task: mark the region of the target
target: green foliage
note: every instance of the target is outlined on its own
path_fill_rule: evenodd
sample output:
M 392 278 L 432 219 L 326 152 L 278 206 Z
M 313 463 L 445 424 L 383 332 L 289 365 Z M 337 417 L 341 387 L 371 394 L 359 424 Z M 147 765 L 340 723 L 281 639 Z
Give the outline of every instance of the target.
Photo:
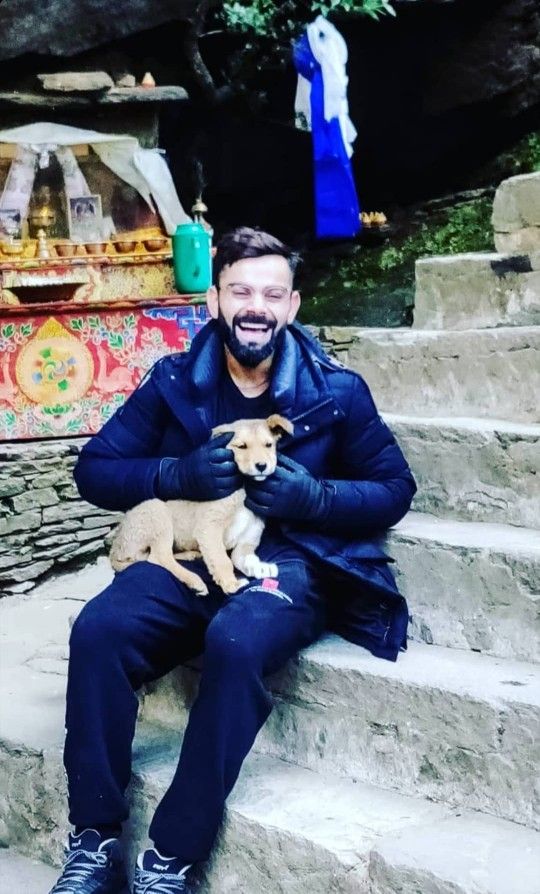
M 418 258 L 440 255 L 489 250 L 493 250 L 491 222 L 492 198 L 482 198 L 450 207 L 443 215 L 424 222 L 398 246 L 390 246 L 381 250 L 379 266 L 382 271 L 390 270 L 401 265 L 413 262 Z
M 494 250 L 491 224 L 492 198 L 485 196 L 476 199 L 425 213 L 410 220 L 406 232 L 394 236 L 392 241 L 376 247 L 351 246 L 350 254 L 346 257 L 338 256 L 319 259 L 315 256 L 306 258 L 308 272 L 302 285 L 303 301 L 300 318 L 303 322 L 330 325 L 346 322 L 353 325 L 384 326 L 407 325 L 414 300 L 414 277 L 415 261 L 422 257 Z
M 287 0 L 283 3 L 276 3 L 271 0 L 235 0 L 223 3 L 223 16 L 228 29 L 237 32 L 256 35 L 258 37 L 270 37 L 281 41 L 288 37 L 293 37 L 318 14 L 325 16 L 332 14 L 363 15 L 376 19 L 385 14 L 396 15 L 389 0 Z
M 530 172 L 540 171 L 540 132 L 538 131 L 530 134 L 525 138 L 525 149 L 523 162 L 525 167 L 529 167 Z

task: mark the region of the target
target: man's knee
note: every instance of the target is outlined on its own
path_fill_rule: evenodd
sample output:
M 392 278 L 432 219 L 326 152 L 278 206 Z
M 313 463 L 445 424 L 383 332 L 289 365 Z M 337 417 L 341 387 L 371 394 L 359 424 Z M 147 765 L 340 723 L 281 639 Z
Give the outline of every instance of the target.
M 240 668 L 251 668 L 256 669 L 260 663 L 260 659 L 249 632 L 248 624 L 238 624 L 238 618 L 231 619 L 225 610 L 217 614 L 208 627 L 205 639 L 205 664 L 209 662 L 219 665 L 225 669 L 231 667 L 240 670 Z
M 85 604 L 73 624 L 70 639 L 70 651 L 79 653 L 88 652 L 103 656 L 104 651 L 113 648 L 118 651 L 128 632 L 129 626 L 126 619 L 108 596 L 107 590 Z

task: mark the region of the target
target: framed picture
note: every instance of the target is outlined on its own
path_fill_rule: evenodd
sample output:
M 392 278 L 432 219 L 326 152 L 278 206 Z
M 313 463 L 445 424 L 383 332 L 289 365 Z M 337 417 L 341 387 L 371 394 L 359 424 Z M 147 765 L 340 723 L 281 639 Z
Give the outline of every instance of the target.
M 7 238 L 17 239 L 21 239 L 21 214 L 19 209 L 0 209 L 0 240 Z
M 88 195 L 77 197 L 69 197 L 68 202 L 69 230 L 71 241 L 81 242 L 100 241 L 103 237 L 103 224 L 101 195 Z

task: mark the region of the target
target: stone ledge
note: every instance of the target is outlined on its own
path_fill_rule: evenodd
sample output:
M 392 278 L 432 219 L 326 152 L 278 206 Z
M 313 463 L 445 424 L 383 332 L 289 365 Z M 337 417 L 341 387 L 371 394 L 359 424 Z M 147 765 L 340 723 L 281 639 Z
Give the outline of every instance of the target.
M 388 894 L 399 879 L 404 894 L 420 891 L 432 894 L 470 894 L 479 877 L 486 881 L 485 894 L 514 894 L 503 882 L 513 873 L 519 856 L 521 893 L 536 894 L 536 856 L 539 834 L 515 824 L 467 812 L 455 816 L 448 809 L 428 801 L 306 770 L 279 760 L 252 755 L 244 763 L 237 785 L 228 801 L 224 821 L 209 862 L 199 869 L 199 894 L 248 894 L 305 893 L 307 877 L 311 894 L 353 894 L 369 890 L 376 894 Z M 21 747 L 12 748 L 2 754 L 0 777 L 11 771 L 4 818 L 7 839 L 17 835 L 18 846 L 34 857 L 60 862 L 60 851 L 66 823 L 63 774 L 60 748 L 29 758 Z M 134 750 L 134 775 L 130 789 L 131 815 L 125 834 L 128 867 L 132 870 L 137 850 L 146 844 L 148 825 L 157 802 L 163 797 L 174 771 L 179 745 L 171 733 L 148 726 L 139 728 Z M 18 787 L 20 801 L 13 801 L 16 789 L 12 781 L 25 779 Z M 21 812 L 16 818 L 11 811 L 19 803 Z M 453 842 L 460 847 L 447 847 Z
M 497 251 L 515 253 L 540 251 L 540 171 L 533 173 L 515 176 L 504 180 L 497 189 L 494 200 L 492 220 Z
M 17 894 L 17 892 L 25 892 L 25 894 L 42 894 L 53 886 L 57 878 L 58 873 L 48 865 L 23 856 L 10 848 L 1 848 L 0 853 L 0 894 Z
M 499 657 L 535 662 L 540 657 L 540 631 L 537 619 L 537 595 L 540 591 L 540 531 L 503 525 L 445 520 L 412 511 L 388 536 L 387 550 L 396 560 L 396 575 L 400 589 L 407 598 L 412 617 L 409 635 L 417 641 L 459 649 L 471 649 Z
M 540 826 L 540 818 L 536 813 L 534 789 L 540 737 L 540 668 L 532 664 L 412 642 L 395 664 L 372 657 L 367 651 L 328 634 L 269 680 L 276 706 L 254 747 L 261 753 L 291 761 L 313 770 L 332 773 L 463 808 L 478 810 L 533 827 Z M 145 719 L 182 729 L 198 683 L 198 672 L 183 667 L 147 689 L 142 713 Z
M 422 417 L 384 413 L 384 418 L 400 443 L 417 481 L 418 489 L 412 506 L 415 510 L 449 518 L 475 522 L 486 521 L 540 529 L 540 425 L 525 425 L 491 419 L 448 417 Z
M 465 329 L 507 326 L 528 326 L 540 323 L 540 259 L 538 254 L 531 257 L 526 254 L 517 256 L 492 253 L 479 253 L 420 259 L 415 263 L 416 281 L 414 316 L 414 329 Z
M 511 177 L 501 182 L 495 193 L 492 218 L 493 227 L 498 232 L 512 232 L 525 227 L 535 227 L 540 228 L 540 171 Z
M 484 894 L 515 894 L 518 887 L 520 894 L 535 894 L 540 876 L 540 846 L 537 833 L 494 819 L 469 814 L 465 816 L 449 818 L 430 826 L 398 831 L 395 836 L 376 842 L 372 851 L 370 864 L 372 884 L 369 894 L 387 894 L 398 891 L 402 894 L 458 894 L 475 891 Z M 516 879 L 519 872 L 519 882 L 516 887 Z
M 456 331 L 364 328 L 352 327 L 327 327 L 322 330 L 322 339 L 337 358 L 364 377 L 372 391 L 378 409 L 382 412 L 445 417 L 450 411 L 456 416 L 471 416 L 529 423 L 540 422 L 540 413 L 536 396 L 540 391 L 540 325 Z

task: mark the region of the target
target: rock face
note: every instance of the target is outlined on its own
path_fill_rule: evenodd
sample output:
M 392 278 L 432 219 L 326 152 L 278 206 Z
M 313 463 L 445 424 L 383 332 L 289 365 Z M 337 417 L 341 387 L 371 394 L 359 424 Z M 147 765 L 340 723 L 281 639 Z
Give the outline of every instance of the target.
M 511 0 L 511 2 L 497 2 L 483 7 L 479 4 L 474 11 L 469 5 L 461 7 L 452 23 L 449 16 L 449 32 L 445 39 L 446 51 L 453 45 L 454 53 L 441 52 L 438 43 L 432 46 L 432 67 L 426 85 L 426 108 L 434 115 L 459 106 L 470 106 L 492 101 L 497 98 L 510 117 L 518 114 L 521 110 L 537 103 L 540 93 L 540 8 L 535 0 Z
M 61 0 L 50 0 L 45 6 L 35 0 L 6 0 L 0 7 L 0 60 L 15 58 L 26 53 L 59 56 L 73 56 L 88 49 L 173 20 L 184 20 L 190 17 L 198 5 L 197 0 L 118 0 L 113 6 L 105 0 L 79 0 L 75 3 L 66 3 Z

